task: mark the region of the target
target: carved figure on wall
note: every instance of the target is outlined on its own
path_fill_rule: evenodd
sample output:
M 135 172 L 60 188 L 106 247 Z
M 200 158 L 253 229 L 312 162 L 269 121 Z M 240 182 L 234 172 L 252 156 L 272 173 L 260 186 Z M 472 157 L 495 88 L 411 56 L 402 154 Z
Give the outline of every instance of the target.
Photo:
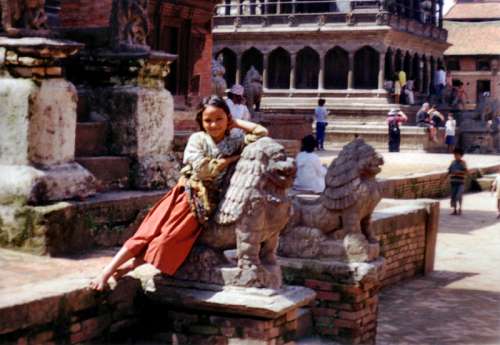
M 281 287 L 281 271 L 276 259 L 276 252 L 280 233 L 289 220 L 291 209 L 291 201 L 287 194 L 287 189 L 291 187 L 296 170 L 294 160 L 287 157 L 283 146 L 270 138 L 265 137 L 245 147 L 230 179 L 229 186 L 213 219 L 202 232 L 194 249 L 175 277 L 179 279 L 192 280 L 221 285 L 232 285 L 250 287 L 260 287 L 277 288 Z M 237 266 L 231 266 L 229 261 L 224 256 L 223 251 L 236 248 Z
M 151 29 L 147 12 L 148 0 L 113 0 L 110 22 L 111 26 L 111 43 L 112 47 L 115 51 L 132 52 L 150 51 L 150 48 L 147 43 L 147 38 Z
M 384 160 L 371 146 L 365 143 L 363 139 L 358 138 L 345 146 L 334 161 L 329 166 L 326 177 L 326 188 L 322 194 L 314 200 L 303 200 L 296 198 L 293 203 L 294 215 L 281 237 L 279 251 L 280 256 L 317 259 L 328 258 L 345 261 L 369 261 L 379 256 L 379 245 L 370 228 L 371 215 L 381 198 L 377 182 L 375 178 L 380 171 Z
M 0 4 L 2 28 L 7 34 L 12 36 L 23 35 L 36 35 L 36 31 L 47 31 L 48 29 L 47 22 L 48 18 L 45 12 L 45 0 L 0 0 Z
M 246 102 L 248 108 L 253 115 L 260 110 L 260 104 L 262 96 L 263 90 L 263 78 L 255 67 L 251 66 L 245 76 L 243 85 L 244 87 L 244 95 Z
M 223 65 L 223 55 L 219 54 L 216 59 L 212 59 L 212 94 L 215 94 L 220 97 L 224 97 L 226 93 L 227 84 L 224 78 L 224 74 L 226 73 L 225 68 Z

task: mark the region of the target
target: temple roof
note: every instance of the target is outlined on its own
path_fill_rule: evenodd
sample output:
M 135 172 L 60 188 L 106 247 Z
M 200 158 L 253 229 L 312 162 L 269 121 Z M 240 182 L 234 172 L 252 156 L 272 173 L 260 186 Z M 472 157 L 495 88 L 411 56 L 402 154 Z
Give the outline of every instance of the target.
M 445 16 L 445 20 L 488 20 L 500 19 L 500 1 L 493 1 L 489 2 L 479 2 L 461 3 L 457 3 L 453 5 Z
M 500 20 L 496 21 L 478 22 L 459 22 L 444 20 L 444 26 L 448 31 L 448 43 L 453 44 L 444 53 L 444 55 L 500 55 Z

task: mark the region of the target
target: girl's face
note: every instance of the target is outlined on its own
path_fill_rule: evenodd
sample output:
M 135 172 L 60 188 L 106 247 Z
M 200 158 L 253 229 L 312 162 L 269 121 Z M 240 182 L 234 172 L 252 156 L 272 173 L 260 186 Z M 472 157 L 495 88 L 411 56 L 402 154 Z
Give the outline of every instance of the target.
M 229 124 L 228 117 L 223 109 L 213 106 L 207 106 L 202 115 L 202 122 L 203 128 L 212 138 L 216 143 L 222 140 L 224 136 Z

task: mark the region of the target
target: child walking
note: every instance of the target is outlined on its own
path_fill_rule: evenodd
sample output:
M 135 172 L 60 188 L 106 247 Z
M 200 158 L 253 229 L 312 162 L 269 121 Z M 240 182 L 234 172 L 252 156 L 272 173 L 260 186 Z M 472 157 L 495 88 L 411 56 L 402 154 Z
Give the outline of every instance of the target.
M 500 173 L 498 173 L 495 178 L 491 187 L 492 191 L 496 191 L 497 206 L 497 210 L 498 214 L 497 215 L 497 219 L 500 219 Z
M 462 215 L 462 202 L 464 190 L 465 178 L 468 173 L 466 162 L 462 159 L 464 154 L 463 150 L 459 148 L 455 148 L 453 152 L 454 158 L 448 169 L 448 175 L 450 176 L 451 192 L 451 206 L 453 209 L 452 215 Z
M 454 118 L 452 113 L 448 113 L 448 119 L 445 124 L 445 144 L 447 145 L 448 151 L 449 153 L 453 152 L 455 145 L 456 125 L 456 121 Z
M 182 174 L 176 186 L 171 190 L 151 209 L 134 235 L 128 240 L 105 268 L 97 279 L 90 283 L 90 288 L 97 290 L 104 290 L 111 276 L 115 274 L 122 265 L 133 258 L 130 265 L 121 269 L 126 272 L 146 262 L 156 266 L 163 274 L 173 275 L 185 260 L 202 229 L 203 224 L 207 221 L 217 206 L 220 196 L 221 185 L 228 167 L 239 159 L 239 155 L 245 144 L 267 135 L 267 129 L 254 123 L 238 119 L 232 119 L 229 108 L 223 99 L 217 96 L 212 96 L 203 100 L 201 107 L 195 118 L 201 130 L 191 135 L 185 148 Z M 234 128 L 243 130 L 242 132 L 230 130 Z

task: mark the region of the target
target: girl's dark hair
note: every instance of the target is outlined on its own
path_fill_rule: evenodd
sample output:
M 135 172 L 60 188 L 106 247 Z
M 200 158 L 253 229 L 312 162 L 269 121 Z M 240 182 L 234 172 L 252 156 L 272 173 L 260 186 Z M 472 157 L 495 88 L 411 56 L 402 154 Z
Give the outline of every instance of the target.
M 315 137 L 312 135 L 306 135 L 302 140 L 301 147 L 301 151 L 304 151 L 309 153 L 313 152 L 317 144 L 316 141 Z
M 324 105 L 326 101 L 325 99 L 319 99 L 318 102 L 319 107 L 320 106 L 324 106 Z
M 225 113 L 227 117 L 229 122 L 233 119 L 232 118 L 229 107 L 227 105 L 224 99 L 215 95 L 204 98 L 200 104 L 198 111 L 197 111 L 195 119 L 201 131 L 205 131 L 203 127 L 203 123 L 202 116 L 207 107 L 210 106 L 216 107 L 222 109 Z

